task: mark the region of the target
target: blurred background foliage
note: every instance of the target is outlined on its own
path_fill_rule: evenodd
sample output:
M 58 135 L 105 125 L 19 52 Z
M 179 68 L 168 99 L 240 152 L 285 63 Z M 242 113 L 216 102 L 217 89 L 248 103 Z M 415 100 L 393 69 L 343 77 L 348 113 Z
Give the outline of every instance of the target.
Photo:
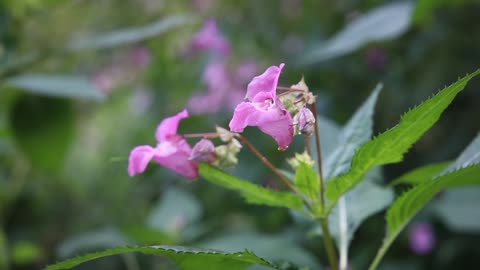
M 227 61 L 233 71 L 245 60 L 255 63 L 257 75 L 268 66 L 287 63 L 280 81 L 285 86 L 296 83 L 303 74 L 307 83 L 317 95 L 321 114 L 342 125 L 380 81 L 385 86 L 376 108 L 375 129 L 378 133 L 394 125 L 402 113 L 450 83 L 480 66 L 480 0 L 421 0 L 417 1 L 351 0 L 330 1 L 286 0 L 275 1 L 155 0 L 72 0 L 1 0 L 0 6 L 0 269 L 39 269 L 60 259 L 108 247 L 142 244 L 183 244 L 234 251 L 248 248 L 272 260 L 290 259 L 298 265 L 320 269 L 326 262 L 319 238 L 301 231 L 287 210 L 246 205 L 239 196 L 200 180 L 191 183 L 163 168 L 151 165 L 143 175 L 131 179 L 126 171 L 129 151 L 137 144 L 154 144 L 154 131 L 160 120 L 181 110 L 193 94 L 206 90 L 201 74 L 213 56 L 209 53 L 193 52 L 189 43 L 208 18 L 216 20 L 222 33 L 231 43 L 232 51 Z M 478 208 L 480 195 L 476 190 L 464 194 L 447 193 L 441 202 L 433 203 L 415 219 L 417 223 L 427 223 L 435 244 L 432 250 L 419 254 L 410 248 L 413 228 L 407 229 L 388 255 L 382 269 L 469 269 L 480 264 Z M 429 163 L 454 159 L 480 130 L 480 80 L 473 80 L 447 111 L 439 122 L 410 152 L 402 164 L 384 167 L 385 182 L 415 167 Z M 367 219 L 354 236 L 350 253 L 352 269 L 364 269 L 381 243 L 385 228 L 382 214 Z M 125 255 L 90 263 L 78 269 L 170 269 L 171 265 L 162 259 L 136 255 Z M 213 114 L 195 116 L 182 122 L 181 132 L 210 132 L 216 124 L 227 127 L 232 107 L 226 107 Z M 271 174 L 245 150 L 234 173 L 266 186 L 277 186 Z M 265 154 L 281 167 L 287 167 L 284 158 L 303 148 L 299 139 L 284 153 L 278 153 L 272 140 L 252 128 L 246 133 Z M 448 207 L 455 209 L 455 217 L 441 212 Z

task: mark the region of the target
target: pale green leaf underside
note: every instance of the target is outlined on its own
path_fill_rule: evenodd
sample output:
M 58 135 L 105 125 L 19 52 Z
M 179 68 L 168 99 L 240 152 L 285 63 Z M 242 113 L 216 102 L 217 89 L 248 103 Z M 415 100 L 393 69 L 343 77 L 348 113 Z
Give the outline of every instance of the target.
M 327 181 L 331 178 L 347 172 L 350 168 L 351 162 L 355 152 L 361 145 L 369 140 L 372 135 L 374 108 L 379 94 L 382 88 L 382 84 L 378 84 L 369 97 L 359 108 L 342 129 L 340 134 L 338 136 L 338 143 L 332 153 L 326 157 L 324 168 L 324 176 Z
M 406 192 L 397 199 L 388 210 L 386 215 L 387 225 L 387 235 L 382 246 L 379 251 L 372 265 L 369 269 L 375 269 L 381 259 L 391 244 L 405 226 L 438 192 L 448 188 L 455 188 L 472 185 L 480 185 L 480 164 L 476 164 L 430 180 L 425 181 L 415 186 Z
M 107 33 L 99 34 L 95 36 L 78 38 L 69 44 L 69 48 L 74 51 L 88 49 L 101 49 L 130 44 L 160 35 L 174 28 L 193 22 L 191 15 L 173 15 L 161 19 L 147 25 L 118 30 Z
M 303 209 L 303 200 L 293 193 L 271 190 L 251 183 L 228 174 L 210 165 L 202 163 L 199 169 L 200 175 L 208 181 L 221 186 L 225 188 L 237 191 L 250 203 L 257 204 L 280 207 L 285 207 L 302 211 Z
M 56 97 L 75 98 L 81 98 L 88 99 L 101 100 L 105 97 L 98 88 L 86 78 L 78 76 L 68 75 L 35 74 L 24 74 L 12 77 L 6 80 L 7 85 L 13 86 L 32 93 L 36 94 Z
M 333 179 L 327 186 L 326 194 L 332 207 L 342 195 L 358 184 L 369 170 L 377 166 L 399 162 L 403 159 L 403 156 L 409 149 L 439 118 L 441 114 L 448 106 L 459 92 L 462 91 L 469 80 L 480 73 L 479 69 L 473 73 L 464 77 L 410 111 L 403 115 L 399 124 L 365 144 L 356 152 L 352 162 L 351 170 L 347 173 Z
M 121 247 L 85 255 L 63 261 L 47 267 L 46 270 L 52 270 L 69 269 L 86 262 L 100 258 L 114 255 L 132 252 L 138 252 L 151 255 L 164 256 L 170 258 L 179 268 L 187 270 L 203 270 L 207 265 L 210 270 L 222 270 L 227 269 L 238 270 L 242 270 L 253 264 L 257 264 L 267 266 L 274 267 L 272 264 L 265 260 L 248 251 L 232 253 L 227 253 L 206 249 L 202 249 L 174 246 L 148 246 L 146 247 Z
M 441 162 L 427 165 L 419 167 L 404 174 L 393 180 L 389 185 L 407 184 L 411 184 L 415 185 L 425 181 L 434 177 L 438 175 L 448 167 L 451 163 L 451 161 L 447 161 L 445 162 Z

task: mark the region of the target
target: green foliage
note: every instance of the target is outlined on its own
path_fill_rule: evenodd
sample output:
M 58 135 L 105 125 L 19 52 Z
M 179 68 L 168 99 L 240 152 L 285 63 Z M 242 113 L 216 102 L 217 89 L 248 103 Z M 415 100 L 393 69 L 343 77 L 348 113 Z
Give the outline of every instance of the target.
M 387 234 L 381 247 L 374 261 L 370 267 L 371 270 L 375 269 L 383 256 L 392 243 L 401 231 L 412 218 L 439 192 L 445 189 L 462 187 L 463 186 L 480 185 L 480 164 L 476 164 L 447 174 L 436 178 L 425 181 L 415 186 L 400 196 L 392 205 L 388 210 L 386 215 L 387 225 Z
M 260 256 L 278 265 L 287 261 L 301 267 L 309 267 L 309 269 L 321 269 L 314 255 L 305 248 L 301 246 L 297 238 L 303 237 L 291 231 L 286 231 L 282 233 L 272 234 L 268 234 L 252 231 L 243 231 L 232 233 L 227 231 L 227 232 L 208 240 L 199 243 L 200 247 L 211 248 L 216 250 L 220 250 L 228 252 L 233 252 L 245 249 L 250 250 L 258 256 Z
M 425 165 L 408 172 L 391 181 L 390 185 L 407 184 L 414 184 L 412 185 L 418 184 L 426 180 L 431 179 L 439 174 L 447 168 L 451 164 L 450 160 L 446 162 L 442 162 L 431 164 Z
M 102 100 L 104 97 L 100 90 L 86 78 L 75 76 L 54 75 L 38 74 L 24 74 L 8 78 L 6 81 L 7 85 L 11 86 L 36 94 L 56 97 L 75 98 L 82 98 L 87 99 Z
M 114 32 L 99 34 L 93 37 L 88 37 L 74 40 L 70 45 L 70 49 L 75 51 L 89 49 L 101 49 L 126 45 L 139 42 L 162 34 L 168 31 L 193 22 L 192 15 L 173 15 L 172 16 L 166 17 L 144 26 L 136 27 L 114 31 Z
M 34 263 L 37 260 L 42 256 L 42 252 L 39 246 L 33 243 L 25 241 L 20 241 L 13 244 L 12 249 L 12 260 L 14 264 L 19 265 L 26 265 Z
M 318 201 L 320 194 L 320 181 L 319 176 L 316 172 L 313 166 L 307 164 L 301 161 L 295 175 L 295 185 L 300 193 L 306 194 L 308 198 L 312 201 Z
M 350 53 L 371 42 L 392 39 L 401 35 L 410 27 L 413 10 L 413 3 L 409 1 L 405 1 L 388 4 L 375 9 L 356 19 L 349 24 L 343 29 L 337 33 L 334 37 L 315 46 L 309 51 L 303 54 L 298 58 L 297 63 L 301 65 L 310 65 L 344 55 Z
M 201 163 L 200 165 L 199 172 L 202 177 L 208 181 L 225 188 L 237 191 L 245 198 L 247 202 L 254 204 L 258 204 L 279 207 L 285 207 L 298 210 L 303 211 L 303 202 L 301 198 L 292 193 L 276 191 L 258 186 L 247 181 L 235 177 L 207 164 Z
M 452 6 L 465 4 L 470 2 L 479 1 L 477 0 L 418 0 L 417 3 L 413 17 L 414 22 L 418 23 L 422 23 L 427 22 L 432 20 L 435 11 L 439 8 L 443 6 Z
M 185 270 L 203 270 L 208 264 L 208 268 L 214 270 L 221 270 L 225 269 L 240 270 L 246 269 L 248 266 L 256 264 L 273 267 L 272 264 L 265 260 L 248 251 L 232 253 L 226 253 L 212 250 L 173 246 L 151 246 L 149 247 L 128 247 L 116 248 L 89 254 L 66 260 L 47 267 L 46 270 L 52 270 L 69 269 L 81 264 L 95 259 L 120 254 L 134 252 L 138 252 L 151 255 L 164 256 L 174 261 L 177 266 Z
M 63 99 L 25 95 L 20 97 L 13 106 L 10 118 L 12 133 L 16 142 L 21 150 L 31 162 L 33 166 L 39 169 L 50 172 L 58 172 L 63 165 L 74 134 L 74 114 L 71 101 Z
M 347 173 L 334 178 L 327 186 L 326 194 L 332 206 L 337 202 L 341 195 L 350 190 L 358 184 L 369 170 L 377 166 L 399 162 L 403 159 L 403 156 L 409 149 L 439 118 L 441 114 L 447 107 L 459 92 L 463 90 L 469 80 L 480 73 L 480 69 L 454 83 L 420 105 L 403 115 L 399 124 L 378 136 L 371 141 L 361 146 L 353 158 L 351 170 Z

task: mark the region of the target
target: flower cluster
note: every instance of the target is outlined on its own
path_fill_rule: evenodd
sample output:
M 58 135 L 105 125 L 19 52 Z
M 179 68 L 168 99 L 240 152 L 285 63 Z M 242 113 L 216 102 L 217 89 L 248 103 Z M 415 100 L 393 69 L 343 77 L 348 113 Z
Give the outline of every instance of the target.
M 248 85 L 244 101 L 238 104 L 233 112 L 233 116 L 229 124 L 230 131 L 217 127 L 216 132 L 182 135 L 177 133 L 180 120 L 188 117 L 187 109 L 162 121 L 156 131 L 157 146 L 142 145 L 134 148 L 129 156 L 129 174 L 133 176 L 144 171 L 148 164 L 152 160 L 190 179 L 196 179 L 198 175 L 198 162 L 207 162 L 223 167 L 233 166 L 238 162 L 237 155 L 242 146 L 237 139 L 247 126 L 257 127 L 276 141 L 279 150 L 285 150 L 292 142 L 295 133 L 301 133 L 309 135 L 313 132 L 313 126 L 316 118 L 306 106 L 314 102 L 314 97 L 309 91 L 303 80 L 290 88 L 278 87 L 279 77 L 285 65 L 281 64 L 277 66 L 271 66 L 263 73 L 253 78 Z M 201 140 L 196 143 L 192 149 L 186 140 L 186 137 L 201 137 Z M 223 144 L 216 146 L 208 138 L 218 138 Z M 277 89 L 282 89 L 287 91 L 277 95 Z

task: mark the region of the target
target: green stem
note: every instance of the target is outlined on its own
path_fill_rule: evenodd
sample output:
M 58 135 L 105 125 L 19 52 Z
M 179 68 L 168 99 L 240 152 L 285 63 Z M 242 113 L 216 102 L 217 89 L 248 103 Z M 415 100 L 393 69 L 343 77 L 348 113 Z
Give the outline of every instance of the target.
M 373 261 L 369 267 L 368 270 L 375 270 L 378 266 L 380 262 L 383 258 L 386 253 L 393 242 L 398 235 L 400 231 L 390 236 L 387 236 L 382 245 L 378 251 Z
M 337 256 L 335 248 L 329 229 L 328 222 L 328 218 L 320 218 L 320 222 L 322 230 L 323 233 L 322 238 L 324 242 L 324 245 L 326 249 L 329 262 L 330 265 L 332 270 L 338 270 L 338 263 Z

